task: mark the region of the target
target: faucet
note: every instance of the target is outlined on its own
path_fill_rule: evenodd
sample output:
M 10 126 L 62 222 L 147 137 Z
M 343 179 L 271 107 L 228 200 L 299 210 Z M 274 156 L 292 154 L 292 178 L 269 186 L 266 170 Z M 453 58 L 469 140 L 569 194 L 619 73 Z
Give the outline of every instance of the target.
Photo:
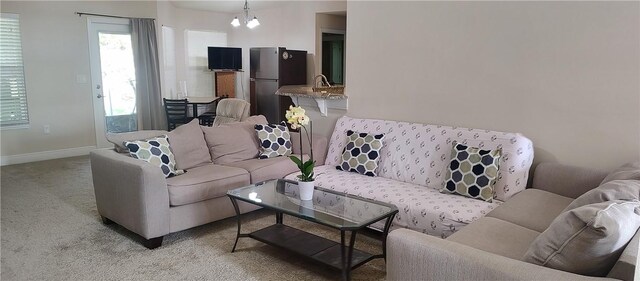
M 332 87 L 325 76 L 323 74 L 319 74 L 314 77 L 314 87 L 321 87 L 324 85 L 326 85 L 328 87 Z M 318 86 L 318 83 L 320 83 L 320 86 Z M 321 79 L 318 79 L 319 78 Z

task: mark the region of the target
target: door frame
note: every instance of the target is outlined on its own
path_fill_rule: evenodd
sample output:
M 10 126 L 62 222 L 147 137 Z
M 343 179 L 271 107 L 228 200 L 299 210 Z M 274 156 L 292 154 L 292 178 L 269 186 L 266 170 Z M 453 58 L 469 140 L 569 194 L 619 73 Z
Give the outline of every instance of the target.
M 88 44 L 90 59 L 91 85 L 91 91 L 94 117 L 94 121 L 96 144 L 97 148 L 106 148 L 114 146 L 106 138 L 106 114 L 104 106 L 104 99 L 97 96 L 103 96 L 102 87 L 102 79 L 100 55 L 98 32 L 102 30 L 111 31 L 115 33 L 121 32 L 124 34 L 130 34 L 131 30 L 130 19 L 102 17 L 96 16 L 89 16 L 87 19 Z M 104 29 L 107 26 L 113 29 Z M 100 85 L 100 89 L 98 89 L 97 85 Z

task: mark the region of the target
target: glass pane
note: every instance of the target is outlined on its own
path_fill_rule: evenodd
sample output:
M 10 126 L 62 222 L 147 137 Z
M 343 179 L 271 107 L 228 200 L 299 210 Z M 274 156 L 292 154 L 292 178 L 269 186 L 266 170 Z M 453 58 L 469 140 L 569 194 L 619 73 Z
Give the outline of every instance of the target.
M 340 229 L 358 229 L 380 220 L 397 211 L 397 208 L 393 205 L 316 187 L 312 201 L 303 201 L 299 200 L 299 190 L 296 182 L 285 180 L 274 180 L 228 191 L 229 196 L 261 206 L 279 210 L 291 215 L 308 219 Z
M 136 81 L 132 47 L 130 34 L 117 34 L 100 32 L 99 37 L 100 55 L 102 78 L 103 99 L 105 112 L 106 131 L 115 133 L 120 132 L 137 131 L 137 123 L 135 85 Z

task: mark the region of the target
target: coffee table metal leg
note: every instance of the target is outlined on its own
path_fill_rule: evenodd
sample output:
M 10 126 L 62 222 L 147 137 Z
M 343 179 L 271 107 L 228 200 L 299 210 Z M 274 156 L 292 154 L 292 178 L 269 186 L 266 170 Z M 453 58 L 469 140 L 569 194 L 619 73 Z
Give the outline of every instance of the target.
M 357 231 L 351 231 L 351 233 L 348 248 L 346 245 L 345 236 L 345 232 L 343 229 L 341 232 L 341 255 L 342 275 L 342 279 L 346 281 L 350 280 L 353 252 L 356 236 Z
M 353 253 L 356 237 L 356 235 L 357 231 L 352 231 L 351 234 L 348 251 L 346 265 L 346 276 L 345 280 L 350 280 L 351 276 L 351 270 Z
M 281 212 L 276 212 L 276 224 L 282 224 L 283 222 L 283 213 Z
M 234 245 L 231 252 L 233 253 L 235 251 L 238 241 L 241 236 L 240 232 L 241 230 L 241 222 L 240 211 L 237 202 L 233 197 L 229 197 L 231 201 L 236 213 L 237 225 L 237 234 Z
M 341 270 L 343 280 L 346 280 L 347 273 L 346 262 L 345 235 L 345 231 L 343 230 L 341 230 L 341 262 L 342 272 Z
M 385 225 L 383 233 L 382 242 L 383 257 L 386 263 L 386 244 L 387 236 L 389 232 L 390 227 L 394 217 L 395 217 L 395 213 L 388 217 L 386 222 Z

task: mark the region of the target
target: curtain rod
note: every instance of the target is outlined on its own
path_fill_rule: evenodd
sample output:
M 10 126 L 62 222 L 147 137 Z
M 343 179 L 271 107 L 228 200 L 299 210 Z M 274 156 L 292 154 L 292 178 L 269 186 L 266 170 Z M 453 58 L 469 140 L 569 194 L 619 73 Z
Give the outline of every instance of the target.
M 132 17 L 117 16 L 111 15 L 101 14 L 89 13 L 79 12 L 75 12 L 75 14 L 76 14 L 81 17 L 81 16 L 85 15 L 92 16 L 99 16 L 104 17 L 119 18 L 128 19 L 132 19 Z M 143 19 L 148 19 L 155 20 L 155 18 L 140 18 Z

